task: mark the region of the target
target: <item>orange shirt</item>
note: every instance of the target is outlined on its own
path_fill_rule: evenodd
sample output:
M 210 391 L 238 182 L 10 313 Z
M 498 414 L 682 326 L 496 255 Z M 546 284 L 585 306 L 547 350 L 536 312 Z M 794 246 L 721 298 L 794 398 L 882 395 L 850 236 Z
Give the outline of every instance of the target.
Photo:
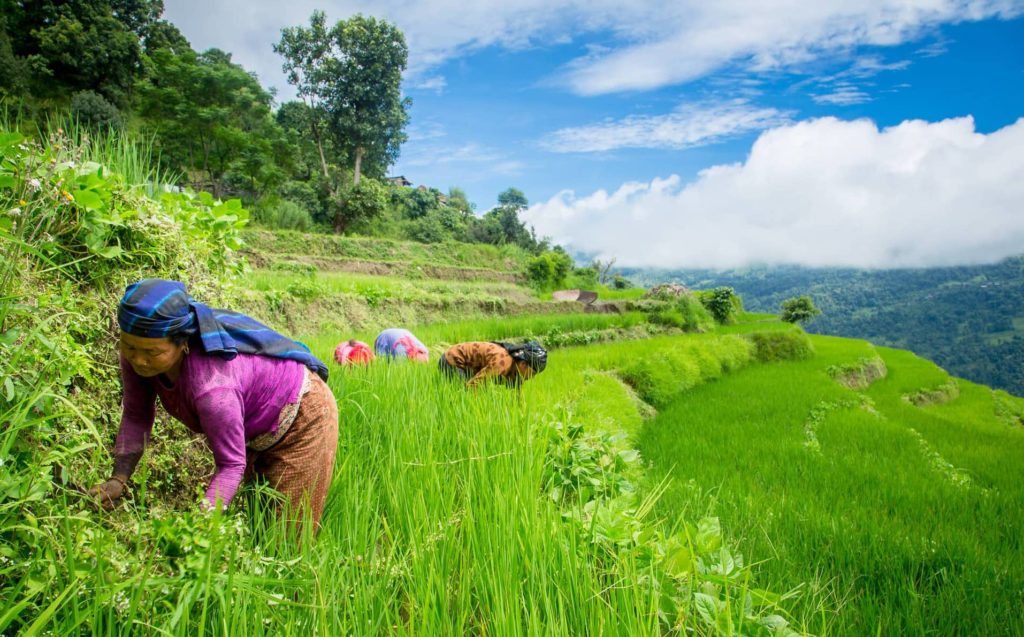
M 494 343 L 486 342 L 465 342 L 453 346 L 445 352 L 444 356 L 448 363 L 454 367 L 469 372 L 471 376 L 467 383 L 469 387 L 476 386 L 488 379 L 503 380 L 514 383 L 518 380 L 519 371 L 513 359 L 503 347 Z

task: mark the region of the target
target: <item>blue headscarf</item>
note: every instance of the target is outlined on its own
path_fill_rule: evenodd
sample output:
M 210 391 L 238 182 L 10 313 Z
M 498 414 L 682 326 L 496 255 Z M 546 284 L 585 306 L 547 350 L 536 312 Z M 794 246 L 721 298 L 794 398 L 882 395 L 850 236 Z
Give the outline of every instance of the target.
M 231 361 L 238 353 L 252 354 L 299 361 L 326 381 L 328 377 L 328 369 L 305 345 L 288 338 L 246 315 L 226 310 L 211 308 L 192 299 L 181 282 L 158 279 L 144 279 L 128 286 L 118 306 L 118 322 L 122 331 L 139 337 L 160 338 L 179 336 L 191 336 L 198 332 L 204 351 Z

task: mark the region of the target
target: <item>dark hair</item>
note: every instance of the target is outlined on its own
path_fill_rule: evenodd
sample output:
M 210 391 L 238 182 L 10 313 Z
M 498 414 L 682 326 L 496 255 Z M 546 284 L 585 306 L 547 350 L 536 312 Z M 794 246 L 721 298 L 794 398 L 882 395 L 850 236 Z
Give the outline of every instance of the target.
M 199 346 L 200 341 L 195 330 L 187 330 L 168 335 L 167 338 L 176 346 L 187 345 L 192 346 L 194 345 Z

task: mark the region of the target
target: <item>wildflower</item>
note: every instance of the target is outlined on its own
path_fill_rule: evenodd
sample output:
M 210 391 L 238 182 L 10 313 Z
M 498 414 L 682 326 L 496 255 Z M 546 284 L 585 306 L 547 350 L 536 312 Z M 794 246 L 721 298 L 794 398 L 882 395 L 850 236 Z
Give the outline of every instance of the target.
M 41 183 L 39 179 L 35 178 L 31 178 L 28 182 L 29 187 L 34 191 L 38 191 L 41 187 Z
M 26 200 L 22 199 L 19 199 L 19 205 L 23 206 L 27 204 Z
M 61 190 L 62 195 L 67 201 L 72 202 L 74 201 L 73 197 L 69 192 L 65 190 Z
M 9 209 L 7 215 L 13 217 L 17 217 L 21 215 L 21 209 L 16 207 L 11 209 Z

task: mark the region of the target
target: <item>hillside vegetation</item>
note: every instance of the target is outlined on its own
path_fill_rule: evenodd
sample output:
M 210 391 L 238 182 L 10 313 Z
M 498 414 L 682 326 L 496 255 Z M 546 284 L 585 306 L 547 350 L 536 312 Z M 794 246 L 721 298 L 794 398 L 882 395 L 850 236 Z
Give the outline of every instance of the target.
M 935 362 L 959 376 L 1024 396 L 1024 307 L 1024 257 L 1016 257 L 992 265 L 893 270 L 816 269 L 793 267 L 753 268 L 723 271 L 701 270 L 630 272 L 632 279 L 652 283 L 672 279 L 699 288 L 727 285 L 735 288 L 751 310 L 777 312 L 783 300 L 808 293 L 824 313 L 807 326 L 812 332 L 867 339 L 881 345 L 909 349 Z
M 720 306 L 720 322 L 694 297 L 639 302 L 619 314 L 585 314 L 577 305 L 549 302 L 517 281 L 463 272 L 514 272 L 505 262 L 522 264 L 514 249 L 458 245 L 418 250 L 405 243 L 241 232 L 247 213 L 240 203 L 147 187 L 127 176 L 125 158 L 56 138 L 42 145 L 4 130 L 0 135 L 0 366 L 0 632 L 7 634 L 91 634 L 706 635 L 1021 634 L 1021 622 L 1024 400 L 956 378 L 912 354 L 847 339 L 813 336 L 764 314 L 738 313 L 736 298 Z M 268 505 L 275 495 L 265 487 L 247 485 L 228 514 L 203 514 L 195 504 L 210 470 L 209 453 L 180 424 L 160 420 L 127 502 L 113 513 L 99 512 L 82 489 L 106 477 L 119 416 L 113 309 L 126 282 L 146 275 L 183 279 L 201 300 L 242 310 L 303 339 L 328 365 L 341 416 L 338 456 L 319 539 L 293 540 Z M 493 385 L 469 392 L 443 378 L 432 365 L 387 364 L 341 369 L 332 359 L 335 344 L 395 324 L 410 326 L 437 355 L 451 342 L 534 337 L 551 348 L 549 368 L 517 392 Z M 347 259 L 382 265 L 379 272 L 326 267 Z M 251 266 L 237 260 L 244 239 Z

